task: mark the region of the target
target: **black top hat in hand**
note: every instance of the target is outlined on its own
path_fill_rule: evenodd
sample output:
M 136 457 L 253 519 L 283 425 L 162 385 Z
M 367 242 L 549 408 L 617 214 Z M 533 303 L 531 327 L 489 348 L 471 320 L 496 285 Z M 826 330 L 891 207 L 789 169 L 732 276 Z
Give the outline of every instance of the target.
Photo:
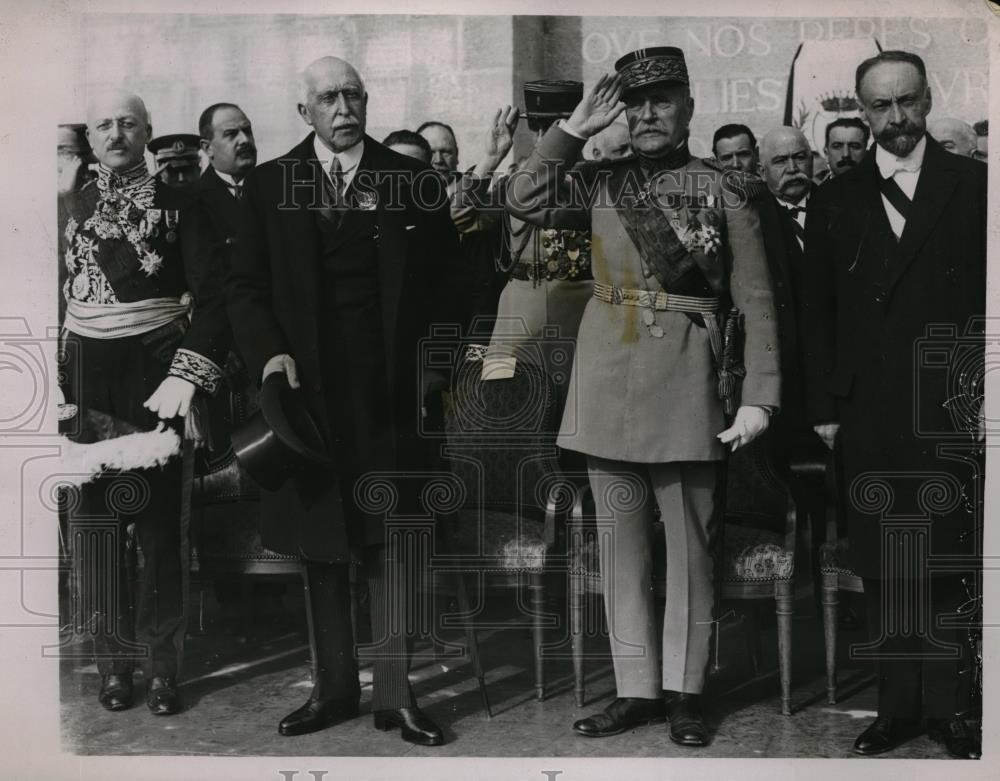
M 259 409 L 241 426 L 233 431 L 231 437 L 235 453 L 241 465 L 259 486 L 270 491 L 276 491 L 294 474 L 311 465 L 332 466 L 334 461 L 326 454 L 322 437 L 316 424 L 306 408 L 299 392 L 289 386 L 286 375 L 282 372 L 275 372 L 265 377 L 259 397 Z

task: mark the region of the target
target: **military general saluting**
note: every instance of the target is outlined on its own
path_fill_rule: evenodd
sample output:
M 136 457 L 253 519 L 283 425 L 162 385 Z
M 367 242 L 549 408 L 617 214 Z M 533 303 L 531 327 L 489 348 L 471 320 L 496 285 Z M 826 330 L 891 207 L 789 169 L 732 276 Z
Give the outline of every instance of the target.
M 780 398 L 777 338 L 769 276 L 758 218 L 749 201 L 762 189 L 759 180 L 692 157 L 686 144 L 694 106 L 683 51 L 670 46 L 638 50 L 619 59 L 614 76 L 604 75 L 578 105 L 570 118 L 549 130 L 508 188 L 508 208 L 521 219 L 541 226 L 591 230 L 594 292 L 581 321 L 567 409 L 575 405 L 575 425 L 565 415 L 559 445 L 586 454 L 598 519 L 612 523 L 611 544 L 601 538 L 604 598 L 611 635 L 617 697 L 602 713 L 576 722 L 573 729 L 583 736 L 603 737 L 667 717 L 673 742 L 698 747 L 709 742 L 700 706 L 712 624 L 713 568 L 710 546 L 717 468 L 727 449 L 746 445 L 765 430 Z M 575 188 L 563 186 L 563 174 L 578 161 L 586 142 L 625 112 L 635 157 L 580 166 Z M 665 526 L 667 577 L 663 635 L 657 636 L 652 583 L 652 527 L 657 506 Z M 726 313 L 736 306 L 745 319 L 744 376 L 740 402 L 734 393 L 739 366 L 729 373 L 721 361 Z M 736 413 L 728 429 L 725 412 Z

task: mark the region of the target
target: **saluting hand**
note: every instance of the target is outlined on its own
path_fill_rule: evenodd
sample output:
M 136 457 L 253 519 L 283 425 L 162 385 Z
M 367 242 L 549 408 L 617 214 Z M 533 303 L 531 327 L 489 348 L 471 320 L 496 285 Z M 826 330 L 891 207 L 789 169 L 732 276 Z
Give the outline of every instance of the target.
M 589 138 L 610 126 L 625 109 L 625 105 L 621 100 L 623 85 L 620 74 L 610 75 L 604 74 L 579 103 L 567 123 L 572 130 L 585 138 Z
M 488 158 L 495 159 L 494 166 L 503 160 L 513 145 L 513 137 L 518 123 L 519 113 L 518 108 L 509 105 L 497 110 L 487 130 L 485 146 L 485 154 Z

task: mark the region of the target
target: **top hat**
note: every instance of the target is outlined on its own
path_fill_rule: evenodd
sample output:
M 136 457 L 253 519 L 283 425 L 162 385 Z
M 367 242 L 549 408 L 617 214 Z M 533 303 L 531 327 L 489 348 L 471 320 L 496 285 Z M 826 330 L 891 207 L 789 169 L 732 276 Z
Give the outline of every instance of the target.
M 259 408 L 247 421 L 232 432 L 231 437 L 235 454 L 241 465 L 256 483 L 266 490 L 276 491 L 294 474 L 310 466 L 332 466 L 333 462 L 326 453 L 319 429 L 306 408 L 300 393 L 290 387 L 284 372 L 273 372 L 264 379 L 259 396 Z
M 163 135 L 153 139 L 148 143 L 148 150 L 155 155 L 157 166 L 166 164 L 175 169 L 198 164 L 199 159 L 200 137 L 193 134 L 178 133 Z
M 532 131 L 546 126 L 558 119 L 570 118 L 577 104 L 583 99 L 583 82 L 566 80 L 539 80 L 524 83 L 525 115 Z
M 629 53 L 618 59 L 615 64 L 615 69 L 622 77 L 624 92 L 655 84 L 666 83 L 689 85 L 689 79 L 683 51 L 676 47 L 664 46 L 640 49 Z

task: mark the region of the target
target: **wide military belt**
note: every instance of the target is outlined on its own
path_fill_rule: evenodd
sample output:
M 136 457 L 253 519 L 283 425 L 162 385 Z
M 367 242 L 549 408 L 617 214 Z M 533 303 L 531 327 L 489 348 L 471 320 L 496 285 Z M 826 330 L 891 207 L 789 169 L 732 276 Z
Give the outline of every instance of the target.
M 612 304 L 638 307 L 649 310 L 664 311 L 675 311 L 687 314 L 700 314 L 709 337 L 709 343 L 719 375 L 719 394 L 724 403 L 727 414 L 733 414 L 732 400 L 735 388 L 733 380 L 729 378 L 728 371 L 724 371 L 724 359 L 725 335 L 719 322 L 720 298 L 688 296 L 668 293 L 662 290 L 656 291 L 621 288 L 613 285 L 595 282 L 593 292 L 594 298 Z
M 698 297 L 672 294 L 667 292 L 621 288 L 613 285 L 595 282 L 593 290 L 594 298 L 612 304 L 632 306 L 661 311 L 674 311 L 707 315 L 714 315 L 720 310 L 720 297 Z
M 178 297 L 162 297 L 127 303 L 102 304 L 68 299 L 64 329 L 81 336 L 98 339 L 119 338 L 144 334 L 168 324 L 190 312 L 190 296 Z

